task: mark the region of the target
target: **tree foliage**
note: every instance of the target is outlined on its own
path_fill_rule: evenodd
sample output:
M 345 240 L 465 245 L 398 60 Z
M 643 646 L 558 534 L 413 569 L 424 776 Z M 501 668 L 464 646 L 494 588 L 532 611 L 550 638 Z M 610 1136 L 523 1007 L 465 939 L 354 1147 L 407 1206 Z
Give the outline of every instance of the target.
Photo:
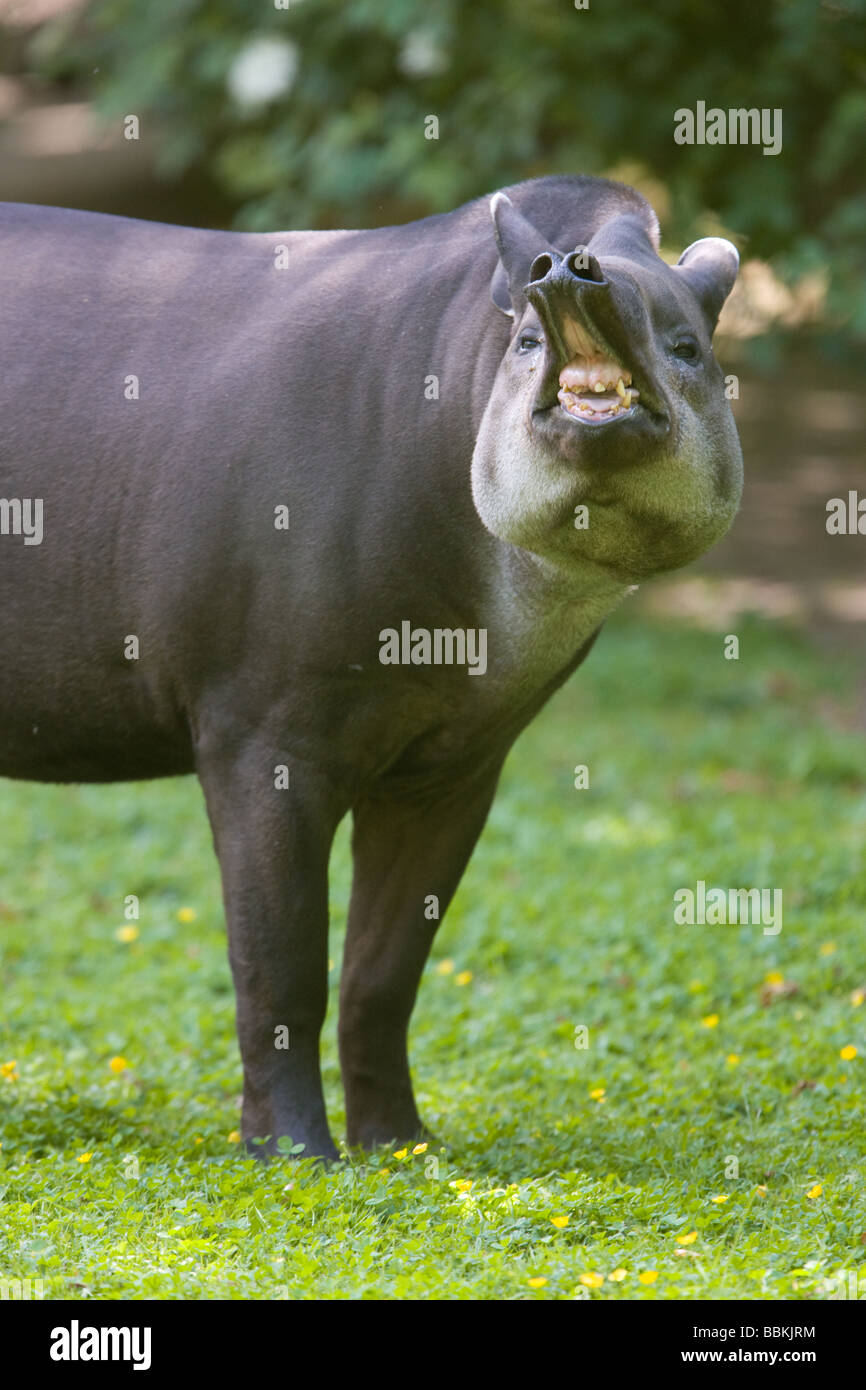
M 554 171 L 609 173 L 657 186 L 668 238 L 682 242 L 696 232 L 726 229 L 748 253 L 771 258 L 787 279 L 821 268 L 830 276 L 829 317 L 866 341 L 866 183 L 866 0 L 651 0 L 591 0 L 584 10 L 566 0 L 268 0 L 96 0 L 72 29 L 56 23 L 39 36 L 44 71 L 83 80 L 103 112 L 115 117 L 133 111 L 160 124 L 162 171 L 178 179 L 193 167 L 206 170 L 236 207 L 236 225 L 252 229 L 374 224 L 443 209 L 517 179 Z M 676 145 L 674 111 L 700 101 L 709 107 L 782 109 L 784 149 L 775 157 L 752 145 Z M 244 95 L 244 75 L 255 74 L 257 53 L 260 78 L 272 78 L 272 95 Z M 428 139 L 431 115 L 439 122 L 438 139 Z

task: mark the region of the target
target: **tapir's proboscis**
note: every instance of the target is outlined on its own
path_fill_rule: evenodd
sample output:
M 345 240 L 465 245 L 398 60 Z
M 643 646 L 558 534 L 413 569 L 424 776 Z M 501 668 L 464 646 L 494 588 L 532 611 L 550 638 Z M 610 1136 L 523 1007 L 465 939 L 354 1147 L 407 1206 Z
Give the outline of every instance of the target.
M 659 257 L 656 215 L 638 192 L 603 179 L 552 176 L 515 185 L 441 215 L 384 229 L 263 234 L 208 231 L 57 208 L 3 205 L 0 224 L 0 776 L 51 782 L 110 782 L 196 773 L 201 781 L 222 876 L 243 1072 L 242 1136 L 262 1154 L 289 1135 L 305 1156 L 337 1157 L 323 1099 L 318 1044 L 327 1002 L 328 861 L 337 824 L 351 811 L 354 873 L 340 990 L 339 1039 L 350 1147 L 424 1136 L 412 1091 L 407 1045 L 409 1019 L 432 940 L 485 822 L 505 756 L 518 734 L 587 654 L 605 618 L 636 583 L 691 562 L 727 532 L 743 485 L 740 447 L 710 338 L 738 269 L 735 247 L 715 236 L 694 243 L 673 266 Z

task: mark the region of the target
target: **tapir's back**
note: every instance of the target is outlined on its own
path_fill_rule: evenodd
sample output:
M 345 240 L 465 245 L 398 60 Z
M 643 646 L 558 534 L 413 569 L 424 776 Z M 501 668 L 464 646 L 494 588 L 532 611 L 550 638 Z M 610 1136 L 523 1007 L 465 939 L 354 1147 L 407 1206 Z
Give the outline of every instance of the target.
M 319 660 L 326 613 L 353 623 L 347 600 L 382 573 L 377 554 L 412 511 L 388 460 L 418 479 L 411 449 L 431 457 L 413 441 L 447 412 L 418 414 L 426 371 L 462 374 L 455 363 L 436 363 L 429 345 L 444 307 L 425 292 L 424 278 L 448 280 L 422 235 L 408 231 L 250 234 L 212 232 L 55 208 L 2 204 L 0 230 L 0 775 L 88 780 L 151 776 L 191 769 L 189 723 L 197 689 L 220 678 L 215 666 L 243 665 L 245 651 L 284 639 L 294 662 Z M 298 520 L 289 545 L 274 525 L 275 507 L 290 504 Z M 407 296 L 418 301 L 420 335 L 402 307 Z M 271 646 L 274 673 L 287 665 Z M 376 312 L 361 304 L 362 285 Z M 450 453 L 450 467 L 469 468 Z M 366 525 L 365 543 L 352 539 Z

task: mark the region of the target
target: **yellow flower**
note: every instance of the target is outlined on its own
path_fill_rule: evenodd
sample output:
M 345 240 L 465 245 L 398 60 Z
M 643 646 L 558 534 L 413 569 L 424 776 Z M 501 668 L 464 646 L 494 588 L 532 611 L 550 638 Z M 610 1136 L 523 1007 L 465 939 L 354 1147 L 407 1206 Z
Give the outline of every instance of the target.
M 627 1270 L 621 1267 L 619 1267 L 612 1272 L 608 1277 L 609 1280 L 615 1282 L 621 1282 L 626 1278 Z
M 406 1146 L 393 1154 L 393 1158 L 400 1160 L 404 1159 L 408 1153 L 408 1149 Z
M 580 1282 L 587 1287 L 594 1288 L 600 1287 L 604 1281 L 603 1276 L 595 1272 L 588 1272 L 580 1275 Z
M 455 978 L 455 983 L 459 986 L 464 986 L 470 983 L 473 977 L 473 973 L 469 970 L 465 970 L 458 973 Z
M 644 1270 L 638 1276 L 639 1282 L 645 1285 L 649 1285 L 655 1282 L 658 1277 L 658 1272 L 654 1270 Z
M 729 1065 L 734 1066 L 738 1065 L 740 1061 L 740 1055 L 733 1053 L 728 1055 L 726 1060 Z
M 698 1237 L 698 1232 L 695 1230 L 679 1237 L 677 1242 L 681 1245 L 688 1245 L 694 1243 Z
M 412 1151 L 414 1155 L 422 1154 L 427 1151 L 428 1146 L 428 1142 L 423 1142 L 425 1143 L 420 1143 L 415 1146 Z
M 756 1190 L 760 1195 L 765 1196 L 767 1192 L 767 1186 L 762 1184 L 757 1186 Z
M 0 1073 L 4 1078 L 12 1080 L 17 1079 L 17 1060 L 11 1060 L 0 1065 Z
M 232 1130 L 228 1136 L 228 1143 L 239 1143 L 241 1140 L 241 1133 L 237 1130 Z
M 606 1088 L 602 1086 L 590 1090 L 589 1094 L 591 1098 L 600 1103 L 604 1101 L 606 1093 Z
M 569 1223 L 569 1215 L 563 1215 L 552 1218 L 550 1219 L 555 1228 L 560 1229 L 565 1228 Z
M 807 1199 L 817 1199 L 822 1195 L 823 1187 L 821 1183 L 816 1183 L 806 1194 Z
M 729 1195 L 717 1195 L 710 1198 L 713 1203 L 720 1204 L 725 1202 L 729 1200 Z
M 825 957 L 833 954 L 836 949 L 836 944 L 833 942 L 826 942 L 820 948 L 820 955 Z
M 842 1060 L 849 1061 L 854 1059 L 858 1055 L 856 1046 L 851 1045 L 847 1045 L 840 1050 L 840 1057 Z
M 196 920 L 197 914 L 193 908 L 189 907 L 183 907 L 177 911 L 177 920 L 182 923 L 190 923 Z
M 703 1026 L 707 1028 L 715 1028 L 719 1022 L 719 1015 L 714 1013 L 703 1017 L 701 1021 Z
M 459 1192 L 467 1192 L 471 1190 L 472 1185 L 472 1180 L 466 1179 L 457 1181 L 456 1188 Z
M 85 1152 L 77 1156 L 77 1161 L 82 1164 L 88 1163 L 92 1157 L 92 1152 Z
M 116 929 L 115 934 L 116 939 L 123 943 L 130 943 L 135 941 L 139 935 L 139 929 L 137 925 L 130 923 Z
M 528 1280 L 529 1287 L 536 1288 L 541 1288 L 547 1284 L 547 1279 L 544 1277 L 533 1277 Z
M 202 1137 L 196 1136 L 195 1135 L 194 1140 L 193 1139 L 194 1144 L 201 1144 L 203 1141 Z
M 860 1007 L 866 999 L 866 990 L 859 988 L 852 992 L 850 999 L 850 1001 L 853 1007 Z
M 128 1062 L 121 1056 L 116 1056 L 109 1060 L 109 1068 L 115 1075 L 119 1075 L 128 1068 Z
M 438 963 L 435 968 L 436 973 L 444 976 L 453 973 L 455 967 L 452 959 L 444 959 Z
M 778 971 L 771 971 L 765 975 L 765 983 L 769 985 L 774 985 L 779 986 L 784 984 L 784 977 L 782 973 Z

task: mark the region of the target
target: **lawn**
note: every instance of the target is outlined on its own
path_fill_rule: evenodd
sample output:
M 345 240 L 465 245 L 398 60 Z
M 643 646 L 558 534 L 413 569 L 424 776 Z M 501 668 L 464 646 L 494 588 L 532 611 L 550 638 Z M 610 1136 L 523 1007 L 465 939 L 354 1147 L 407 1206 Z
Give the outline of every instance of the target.
M 240 1076 L 217 871 L 197 782 L 58 789 L 0 782 L 0 932 L 3 1014 L 0 1030 L 0 1277 L 41 1280 L 44 1298 L 205 1299 L 352 1298 L 557 1299 L 831 1298 L 838 1270 L 866 1272 L 863 1099 L 866 1058 L 866 740 L 856 724 L 858 668 L 844 652 L 831 658 L 795 633 L 756 621 L 739 623 L 740 660 L 723 659 L 723 634 L 651 622 L 625 610 L 611 622 L 585 665 L 512 751 L 487 828 L 427 968 L 414 1021 L 412 1053 L 420 1110 L 440 1140 L 422 1153 L 382 1150 L 326 1171 L 301 1158 L 260 1166 L 238 1147 Z M 676 925 L 673 893 L 696 884 L 782 889 L 785 916 L 778 935 L 755 925 Z M 335 1044 L 335 1010 L 349 881 L 348 826 L 342 826 L 333 864 L 331 1007 L 324 1043 L 325 1082 L 335 1138 L 345 1132 Z M 588 765 L 590 787 L 575 789 L 575 765 Z M 141 902 L 138 922 L 123 916 L 129 894 Z

